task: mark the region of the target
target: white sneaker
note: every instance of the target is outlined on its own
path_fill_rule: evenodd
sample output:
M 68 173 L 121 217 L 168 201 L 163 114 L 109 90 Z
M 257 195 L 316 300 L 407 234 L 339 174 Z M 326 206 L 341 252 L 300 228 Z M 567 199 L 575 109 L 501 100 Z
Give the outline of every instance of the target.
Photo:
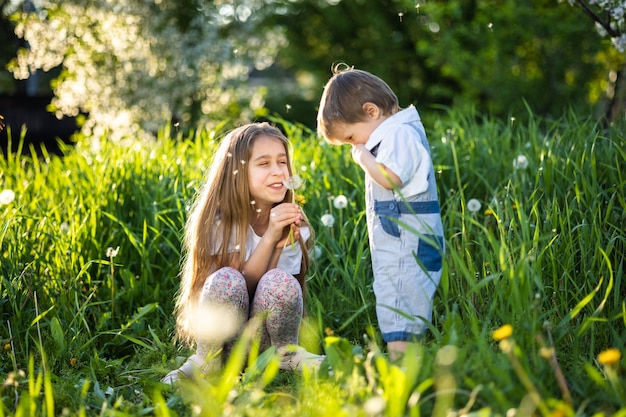
M 206 361 L 202 356 L 195 354 L 190 356 L 182 366 L 170 372 L 161 379 L 161 382 L 167 384 L 172 385 L 181 379 L 187 378 L 191 378 L 200 373 L 205 373 L 218 371 L 220 369 L 219 358 L 210 358 Z
M 319 355 L 308 352 L 302 347 L 298 347 L 294 350 L 287 347 L 279 348 L 279 353 L 282 357 L 279 369 L 291 371 L 303 371 L 304 368 L 319 369 L 320 366 L 325 357 L 324 355 Z

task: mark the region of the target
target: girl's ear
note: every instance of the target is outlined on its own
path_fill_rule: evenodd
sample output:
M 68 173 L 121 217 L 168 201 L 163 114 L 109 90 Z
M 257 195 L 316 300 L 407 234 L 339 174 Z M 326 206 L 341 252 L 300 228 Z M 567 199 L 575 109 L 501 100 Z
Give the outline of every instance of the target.
M 380 108 L 375 104 L 371 102 L 367 102 L 362 105 L 363 111 L 370 117 L 377 120 L 380 115 Z

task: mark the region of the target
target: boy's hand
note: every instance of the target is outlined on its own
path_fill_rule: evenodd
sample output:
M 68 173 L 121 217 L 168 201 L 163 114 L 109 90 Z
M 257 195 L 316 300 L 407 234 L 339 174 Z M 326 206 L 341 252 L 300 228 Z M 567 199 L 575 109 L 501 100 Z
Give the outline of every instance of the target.
M 351 151 L 353 159 L 356 163 L 362 166 L 364 163 L 363 156 L 368 155 L 372 156 L 365 146 L 365 144 L 354 144 Z

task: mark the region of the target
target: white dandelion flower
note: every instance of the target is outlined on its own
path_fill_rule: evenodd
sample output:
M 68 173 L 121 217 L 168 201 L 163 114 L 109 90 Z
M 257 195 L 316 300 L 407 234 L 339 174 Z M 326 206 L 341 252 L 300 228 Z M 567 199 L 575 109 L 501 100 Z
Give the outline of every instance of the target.
M 327 214 L 329 213 L 325 214 L 321 217 L 321 221 L 324 226 L 330 228 L 334 226 L 335 220 L 334 216 L 331 214 Z
M 8 189 L 6 189 L 1 192 L 0 193 L 0 205 L 7 205 L 13 202 L 15 198 L 15 194 L 12 190 Z
M 114 250 L 112 247 L 108 247 L 106 250 L 106 257 L 111 259 L 116 257 L 118 255 L 120 247 L 118 245 Z
M 322 255 L 322 248 L 320 247 L 321 246 L 315 245 L 312 252 L 313 259 L 319 259 Z
M 345 208 L 346 206 L 347 208 L 348 201 L 345 195 L 340 195 L 336 197 L 335 196 L 333 203 L 334 207 L 340 210 Z
M 476 213 L 480 210 L 482 205 L 481 205 L 480 201 L 474 198 L 471 198 L 467 203 L 467 210 L 472 213 Z
M 291 190 L 295 190 L 299 188 L 303 185 L 303 182 L 300 176 L 296 175 L 292 175 L 291 177 L 285 180 L 283 180 L 283 185 L 287 188 Z
M 526 169 L 528 166 L 528 160 L 526 156 L 521 154 L 514 159 L 513 163 L 513 167 L 516 169 Z

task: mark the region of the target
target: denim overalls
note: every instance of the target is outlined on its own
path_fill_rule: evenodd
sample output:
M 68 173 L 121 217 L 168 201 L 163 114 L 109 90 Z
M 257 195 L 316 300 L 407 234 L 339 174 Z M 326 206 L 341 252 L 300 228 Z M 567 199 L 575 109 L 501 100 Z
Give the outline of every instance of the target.
M 398 192 L 381 187 L 366 175 L 366 213 L 374 278 L 373 286 L 377 304 L 376 308 L 379 325 L 385 342 L 415 340 L 423 336 L 427 327 L 425 322 L 431 322 L 433 297 L 441 277 L 444 248 L 443 230 L 432 162 L 426 192 L 411 196 L 402 196 Z M 422 144 L 428 152 L 430 159 L 430 149 L 423 126 L 419 120 L 409 123 L 419 134 Z M 375 156 L 380 143 L 371 150 Z

